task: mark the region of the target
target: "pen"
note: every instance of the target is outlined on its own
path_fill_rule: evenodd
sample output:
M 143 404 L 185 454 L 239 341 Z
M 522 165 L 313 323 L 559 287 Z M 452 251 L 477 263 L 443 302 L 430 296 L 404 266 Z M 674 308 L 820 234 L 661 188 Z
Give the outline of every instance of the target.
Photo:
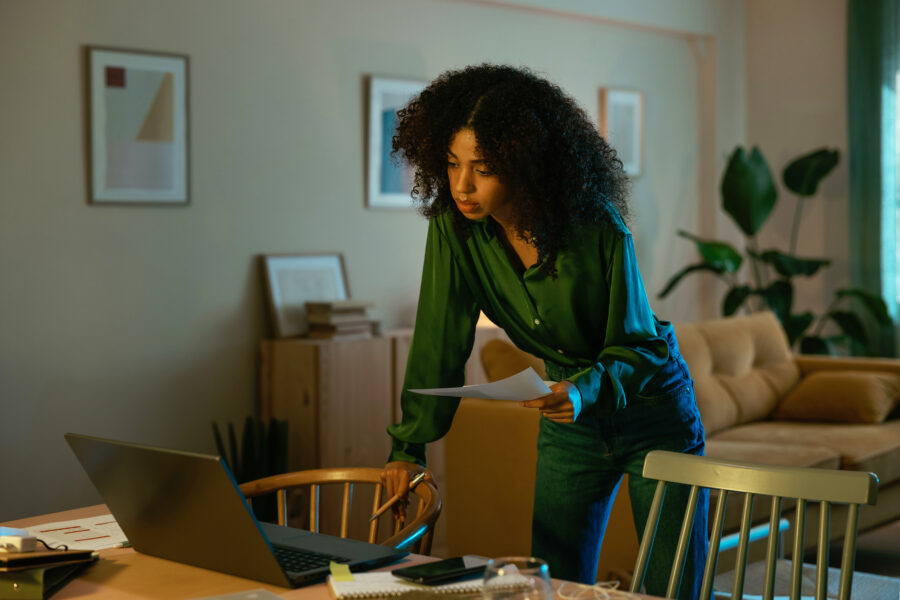
M 372 521 L 376 519 L 401 498 L 401 494 L 397 493 L 373 513 L 369 520 Z M 421 470 L 409 483 L 409 489 L 411 489 L 426 477 L 426 472 Z

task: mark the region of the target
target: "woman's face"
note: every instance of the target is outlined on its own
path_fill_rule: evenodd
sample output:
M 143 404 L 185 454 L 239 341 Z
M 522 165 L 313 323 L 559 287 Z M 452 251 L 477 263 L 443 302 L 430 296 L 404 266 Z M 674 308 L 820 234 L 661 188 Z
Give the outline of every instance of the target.
M 447 172 L 451 192 L 457 207 L 464 216 L 471 220 L 475 220 L 490 216 L 502 224 L 510 222 L 512 209 L 508 187 L 500 181 L 498 176 L 488 171 L 478 147 L 473 129 L 465 128 L 457 132 L 452 139 L 448 151 Z

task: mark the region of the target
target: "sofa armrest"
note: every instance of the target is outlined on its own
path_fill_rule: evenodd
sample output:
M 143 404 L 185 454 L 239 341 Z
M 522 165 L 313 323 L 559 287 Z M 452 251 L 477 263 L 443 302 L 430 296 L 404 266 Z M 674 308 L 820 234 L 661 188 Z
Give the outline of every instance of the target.
M 531 521 L 537 452 L 536 444 L 540 416 L 536 410 L 519 407 L 519 403 L 468 398 L 463 398 L 445 441 L 445 499 L 442 517 L 447 526 L 447 551 L 449 556 L 476 554 L 487 556 L 514 555 L 528 555 L 530 551 Z
M 878 371 L 900 373 L 900 359 L 886 358 L 851 357 L 832 357 L 816 355 L 805 355 L 799 354 L 794 356 L 794 360 L 800 371 L 802 377 L 817 371 L 847 370 L 868 371 Z
M 445 473 L 442 494 L 444 502 L 441 519 L 447 529 L 447 556 L 478 554 L 486 556 L 515 555 L 530 555 L 531 526 L 537 455 L 536 444 L 541 416 L 537 410 L 519 407 L 515 402 L 463 398 L 445 441 Z M 627 481 L 623 481 L 614 503 L 599 558 L 598 575 L 602 579 L 621 577 L 621 573 L 630 573 L 637 556 L 638 542 L 631 510 Z

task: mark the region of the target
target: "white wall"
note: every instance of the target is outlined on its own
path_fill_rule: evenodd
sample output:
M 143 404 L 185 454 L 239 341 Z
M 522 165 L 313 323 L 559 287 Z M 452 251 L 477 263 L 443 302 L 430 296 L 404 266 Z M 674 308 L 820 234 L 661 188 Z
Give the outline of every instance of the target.
M 798 281 L 794 312 L 808 309 L 821 314 L 832 299 L 834 289 L 849 285 L 847 215 L 848 187 L 846 57 L 846 0 L 751 0 L 747 5 L 747 76 L 748 102 L 747 125 L 748 145 L 757 145 L 766 157 L 779 187 L 779 202 L 765 229 L 760 232 L 761 248 L 775 247 L 787 251 L 797 198 L 781 184 L 781 171 L 794 158 L 821 147 L 839 150 L 841 162 L 821 185 L 817 196 L 805 202 L 796 251 L 801 256 L 832 259 L 833 263 L 814 278 Z
M 255 345 L 267 332 L 262 289 L 254 257 L 260 253 L 338 251 L 344 254 L 353 296 L 376 301 L 376 314 L 387 328 L 412 324 L 426 224 L 411 211 L 367 211 L 363 198 L 363 81 L 367 73 L 426 80 L 449 68 L 484 61 L 529 65 L 568 89 L 596 117 L 597 87 L 616 84 L 646 91 L 646 173 L 634 181 L 634 229 L 644 276 L 652 297 L 675 270 L 692 259 L 690 244 L 674 237 L 675 228 L 698 231 L 698 196 L 715 194 L 701 172 L 719 172 L 724 154 L 744 136 L 744 3 L 702 0 L 566 3 L 567 11 L 547 11 L 553 2 L 502 3 L 437 0 L 161 0 L 149 3 L 132 0 L 0 0 L 0 385 L 0 521 L 98 501 L 61 438 L 66 430 L 202 451 L 212 450 L 209 421 L 237 420 L 252 412 L 256 395 Z M 192 204 L 181 208 L 89 206 L 86 202 L 83 46 L 89 44 L 182 53 L 190 56 Z M 698 316 L 698 300 L 687 285 L 679 298 L 654 305 L 663 317 L 679 320 Z M 709 35 L 716 62 L 702 70 L 688 39 Z M 658 21 L 660 7 L 683 18 L 663 28 Z M 698 109 L 701 88 L 716 112 L 704 116 Z

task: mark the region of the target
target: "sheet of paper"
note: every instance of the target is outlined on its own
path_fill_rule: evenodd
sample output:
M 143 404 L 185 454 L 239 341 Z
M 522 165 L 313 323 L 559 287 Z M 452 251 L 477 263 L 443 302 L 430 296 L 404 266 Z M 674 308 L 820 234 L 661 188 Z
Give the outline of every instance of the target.
M 549 394 L 550 390 L 548 384 L 553 382 L 544 382 L 533 368 L 529 368 L 515 375 L 498 381 L 489 383 L 450 388 L 410 389 L 409 391 L 424 394 L 441 396 L 464 397 L 517 401 L 528 401 Z
M 120 547 L 127 544 L 127 538 L 111 514 L 88 518 L 49 523 L 27 528 L 29 534 L 45 542 L 53 548 L 65 543 L 70 549 L 83 549 L 98 550 L 108 548 Z

